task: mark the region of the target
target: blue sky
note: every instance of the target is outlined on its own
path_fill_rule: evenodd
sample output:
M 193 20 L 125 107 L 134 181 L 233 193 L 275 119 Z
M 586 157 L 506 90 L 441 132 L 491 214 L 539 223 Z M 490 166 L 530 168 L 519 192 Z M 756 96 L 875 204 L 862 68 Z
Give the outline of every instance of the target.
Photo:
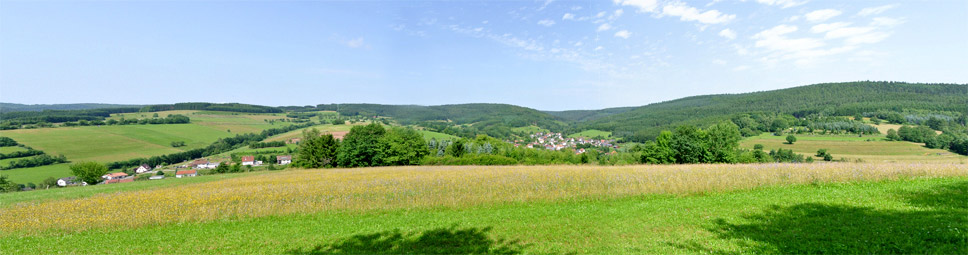
M 762 91 L 816 83 L 864 80 L 968 83 L 968 1 L 872 1 L 742 0 L 675 1 L 647 0 L 585 1 L 541 1 L 220 1 L 198 2 L 166 1 L 0 1 L 0 102 L 39 104 L 90 102 L 140 104 L 187 102 L 237 102 L 268 105 L 313 105 L 323 103 L 365 103 L 433 105 L 463 103 L 507 103 L 545 110 L 590 109 L 624 106 L 636 106 L 694 95 Z

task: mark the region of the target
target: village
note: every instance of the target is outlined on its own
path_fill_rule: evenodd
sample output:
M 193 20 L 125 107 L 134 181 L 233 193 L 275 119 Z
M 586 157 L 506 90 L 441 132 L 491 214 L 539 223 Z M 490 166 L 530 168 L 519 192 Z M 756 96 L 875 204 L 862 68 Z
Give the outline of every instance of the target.
M 153 167 L 143 164 L 135 168 L 129 170 L 131 171 L 110 173 L 101 176 L 102 181 L 98 184 L 128 183 L 143 179 L 138 176 L 147 176 L 146 180 L 161 180 L 172 174 L 166 174 L 164 166 L 160 165 Z M 199 170 L 205 170 L 210 173 L 221 165 L 225 164 L 225 162 L 217 161 L 210 161 L 206 159 L 196 159 L 189 163 L 176 166 L 170 172 L 174 172 L 174 178 L 195 177 L 199 175 Z M 76 186 L 85 186 L 89 183 L 79 181 L 76 176 L 71 176 L 57 179 L 57 185 L 61 187 Z M 264 165 L 264 161 L 256 160 L 255 156 L 247 155 L 249 156 L 242 156 L 239 165 L 255 167 Z M 276 157 L 275 165 L 287 165 L 292 163 L 292 155 L 281 155 Z
M 613 144 L 616 141 L 605 139 L 594 139 L 582 137 L 574 138 L 567 138 L 562 136 L 562 133 L 544 132 L 538 132 L 530 135 L 530 139 L 524 140 L 514 140 L 514 147 L 519 147 L 523 143 L 528 148 L 534 148 L 552 150 L 574 149 L 576 154 L 582 154 L 586 152 L 586 148 L 596 147 L 618 149 L 618 146 Z

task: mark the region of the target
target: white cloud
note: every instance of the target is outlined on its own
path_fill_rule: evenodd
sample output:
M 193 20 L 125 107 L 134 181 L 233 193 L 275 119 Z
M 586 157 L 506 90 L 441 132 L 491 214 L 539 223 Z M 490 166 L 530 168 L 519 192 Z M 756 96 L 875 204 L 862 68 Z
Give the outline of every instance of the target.
M 583 43 L 579 41 L 580 42 L 577 42 L 573 45 L 576 47 L 582 46 L 583 44 Z
M 601 18 L 605 16 L 606 14 L 606 12 L 604 11 L 600 11 L 602 12 L 597 13 L 595 17 L 597 18 Z
M 597 29 L 597 31 L 606 31 L 611 29 L 613 27 L 607 23 L 600 25 Z
M 900 19 L 889 18 L 885 17 L 877 17 L 872 20 L 871 25 L 876 26 L 890 27 L 898 25 L 904 23 L 904 21 Z
M 821 9 L 823 10 L 818 10 L 808 13 L 804 15 L 807 21 L 812 22 L 821 22 L 837 16 L 843 13 L 839 10 L 831 9 Z
M 853 37 L 869 33 L 873 31 L 873 27 L 843 27 L 835 29 L 828 31 L 825 35 L 825 39 L 835 39 L 849 37 Z
M 849 26 L 852 23 L 842 22 L 835 22 L 833 23 L 829 23 L 814 25 L 811 29 L 810 31 L 814 33 L 824 33 L 833 30 Z
M 617 32 L 613 35 L 616 37 L 619 37 L 625 39 L 629 38 L 631 34 L 629 31 L 626 30 L 622 30 Z
M 554 25 L 555 23 L 555 21 L 548 19 L 544 19 L 546 20 L 541 20 L 538 22 L 536 23 L 540 25 L 549 27 Z
M 345 44 L 346 45 L 349 47 L 354 48 L 359 48 L 364 46 L 364 40 L 363 36 L 358 38 L 346 41 Z
M 881 42 L 889 36 L 889 34 L 884 32 L 874 32 L 870 33 L 866 33 L 854 36 L 847 38 L 845 42 L 849 45 L 862 44 L 868 44 Z
M 783 25 L 779 25 L 760 32 L 751 37 L 756 40 L 755 46 L 759 48 L 764 48 L 771 51 L 790 52 L 796 52 L 810 50 L 824 46 L 823 41 L 811 38 L 797 38 L 795 39 L 786 37 L 787 34 L 794 32 L 798 30 L 797 26 Z
M 774 5 L 779 6 L 782 8 L 788 8 L 804 4 L 808 1 L 783 0 L 757 0 L 758 3 L 769 5 Z
M 691 7 L 681 2 L 674 2 L 662 7 L 662 15 L 677 16 L 684 21 L 697 21 L 706 24 L 716 24 L 728 22 L 736 17 L 736 15 L 727 15 L 722 13 L 717 10 L 711 10 L 703 12 L 693 7 Z
M 576 11 L 583 9 L 583 7 L 581 6 L 573 6 L 572 5 L 571 10 Z
M 613 3 L 618 4 L 622 6 L 632 6 L 638 8 L 640 12 L 654 12 L 658 6 L 658 0 L 613 0 Z
M 571 20 L 575 19 L 575 16 L 573 14 L 569 13 L 565 13 L 562 18 L 562 20 Z
M 726 28 L 728 29 L 724 29 L 719 32 L 718 35 L 729 39 L 731 40 L 736 38 L 737 35 L 736 34 L 733 30 Z
M 712 63 L 719 65 L 725 65 L 728 63 L 724 60 L 720 59 L 716 59 L 712 60 Z
M 602 46 L 599 46 L 595 48 L 594 51 L 598 51 L 604 49 Z
M 744 65 L 740 65 L 742 66 L 737 66 L 733 68 L 733 71 L 742 71 L 750 69 L 750 66 Z
M 885 5 L 876 7 L 866 8 L 863 9 L 857 14 L 861 16 L 866 16 L 879 14 L 890 9 L 897 7 L 897 4 L 891 4 L 889 5 Z

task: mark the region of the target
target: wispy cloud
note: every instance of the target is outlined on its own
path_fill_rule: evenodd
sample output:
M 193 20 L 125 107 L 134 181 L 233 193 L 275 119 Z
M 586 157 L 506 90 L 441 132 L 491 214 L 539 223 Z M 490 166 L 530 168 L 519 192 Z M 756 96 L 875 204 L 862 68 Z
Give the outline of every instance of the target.
M 837 16 L 843 13 L 839 10 L 831 9 L 823 9 L 819 10 L 813 11 L 804 15 L 805 19 L 810 22 L 821 22 Z
M 610 24 L 607 23 L 599 25 L 596 31 L 600 31 L 598 32 L 610 30 L 613 27 Z
M 617 32 L 613 35 L 616 37 L 619 37 L 625 39 L 629 38 L 631 35 L 632 34 L 628 31 L 626 30 L 622 30 Z
M 565 13 L 562 17 L 562 20 L 574 20 L 575 18 L 574 14 L 569 13 Z
M 806 0 L 802 1 L 790 0 L 756 0 L 756 2 L 763 4 L 774 6 L 778 6 L 782 8 L 788 8 L 798 6 L 807 3 L 807 1 Z
M 630 6 L 635 7 L 641 12 L 654 12 L 659 5 L 657 0 L 613 0 L 613 3 L 623 6 Z
M 732 30 L 728 28 L 726 29 L 724 29 L 719 32 L 718 35 L 726 38 L 731 40 L 736 38 L 737 34 Z
M 898 6 L 897 4 L 888 4 L 890 5 L 886 5 L 875 7 L 865 8 L 861 10 L 858 14 L 860 16 L 866 16 L 879 14 L 890 9 L 894 8 Z
M 728 14 L 724 14 L 716 10 L 701 11 L 697 8 L 691 7 L 681 2 L 676 2 L 666 5 L 662 9 L 662 15 L 677 16 L 684 21 L 695 21 L 706 24 L 716 24 L 728 22 L 736 17 L 736 15 Z
M 537 24 L 544 26 L 545 26 L 549 27 L 554 25 L 555 23 L 555 21 L 549 19 L 545 19 L 537 22 Z

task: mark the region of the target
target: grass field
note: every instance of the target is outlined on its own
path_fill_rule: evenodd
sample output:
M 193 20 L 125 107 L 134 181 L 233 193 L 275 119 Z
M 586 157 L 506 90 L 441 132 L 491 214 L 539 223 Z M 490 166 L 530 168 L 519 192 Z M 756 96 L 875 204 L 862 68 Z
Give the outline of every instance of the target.
M 961 163 L 968 162 L 968 156 L 958 155 L 945 150 L 924 148 L 922 144 L 899 141 L 884 141 L 883 135 L 859 137 L 855 135 L 796 135 L 797 141 L 791 145 L 786 143 L 785 136 L 774 136 L 770 134 L 763 134 L 759 136 L 743 139 L 740 143 L 741 147 L 750 149 L 756 144 L 764 144 L 764 150 L 768 151 L 772 149 L 789 149 L 806 156 L 814 156 L 818 149 L 827 149 L 836 159 L 845 158 L 852 160 L 860 159 L 866 162 L 946 162 Z
M 141 125 L 69 127 L 14 130 L 2 131 L 2 135 L 10 137 L 19 142 L 52 155 L 64 154 L 70 161 L 95 161 L 106 162 L 178 152 L 187 149 L 197 148 L 206 146 L 219 138 L 233 136 L 232 134 L 196 124 L 169 124 L 167 125 Z M 174 141 L 185 141 L 187 146 L 175 148 L 170 145 Z
M 421 134 L 425 140 L 427 140 L 436 139 L 437 141 L 448 140 L 454 141 L 455 140 L 459 139 L 459 137 L 447 134 L 429 131 L 423 130 L 418 130 Z
M 8 146 L 6 147 L 0 147 L 0 153 L 9 153 L 18 151 L 22 151 L 27 150 L 23 148 L 18 146 Z
M 596 130 L 592 129 L 593 130 L 586 130 L 581 132 L 568 135 L 567 137 L 572 138 L 576 138 L 583 137 L 588 138 L 603 137 L 607 139 L 611 137 L 611 132 L 607 131 Z
M 511 129 L 513 133 L 514 132 L 518 133 L 523 132 L 527 134 L 532 134 L 540 132 L 550 132 L 546 129 L 535 126 L 528 126 L 526 127 L 516 127 Z
M 614 167 L 406 167 L 326 170 L 295 170 L 165 186 L 120 188 L 141 183 L 117 184 L 118 190 L 73 195 L 38 192 L 36 197 L 11 201 L 8 193 L 0 196 L 6 206 L 0 208 L 0 247 L 11 253 L 82 253 L 94 250 L 106 253 L 251 253 L 326 254 L 333 251 L 368 253 L 393 251 L 402 252 L 467 253 L 472 250 L 517 253 L 795 253 L 927 253 L 964 254 L 968 248 L 968 208 L 963 203 L 968 197 L 968 169 L 964 165 L 886 164 L 706 165 Z M 56 190 L 71 193 L 99 186 Z M 117 240 L 125 240 L 125 245 L 117 246 Z
M 163 111 L 158 113 L 160 117 L 165 117 L 169 114 L 182 114 L 190 117 L 192 123 L 186 124 L 100 126 L 66 127 L 11 130 L 0 131 L 0 136 L 10 137 L 18 142 L 53 155 L 64 154 L 71 162 L 89 161 L 108 162 L 173 153 L 207 146 L 219 138 L 230 137 L 240 133 L 260 132 L 265 129 L 290 125 L 286 122 L 278 122 L 271 124 L 266 121 L 285 118 L 284 114 L 255 114 L 220 112 L 180 111 Z M 71 176 L 66 164 L 23 169 L 5 170 L 0 173 L 8 176 L 17 183 L 40 182 L 48 177 L 57 178 Z M 135 113 L 115 114 L 110 119 L 126 119 L 149 118 L 155 113 Z M 171 142 L 184 141 L 186 146 L 175 148 L 171 146 Z M 3 151 L 14 150 L 20 147 L 3 147 Z M 6 165 L 7 159 L 0 163 Z
M 318 130 L 323 134 L 330 133 L 339 133 L 345 135 L 344 131 L 347 132 L 355 125 L 339 125 L 323 124 L 295 130 L 274 136 L 265 141 L 285 141 L 294 138 L 302 138 L 302 132 L 305 130 L 309 130 L 314 128 Z

